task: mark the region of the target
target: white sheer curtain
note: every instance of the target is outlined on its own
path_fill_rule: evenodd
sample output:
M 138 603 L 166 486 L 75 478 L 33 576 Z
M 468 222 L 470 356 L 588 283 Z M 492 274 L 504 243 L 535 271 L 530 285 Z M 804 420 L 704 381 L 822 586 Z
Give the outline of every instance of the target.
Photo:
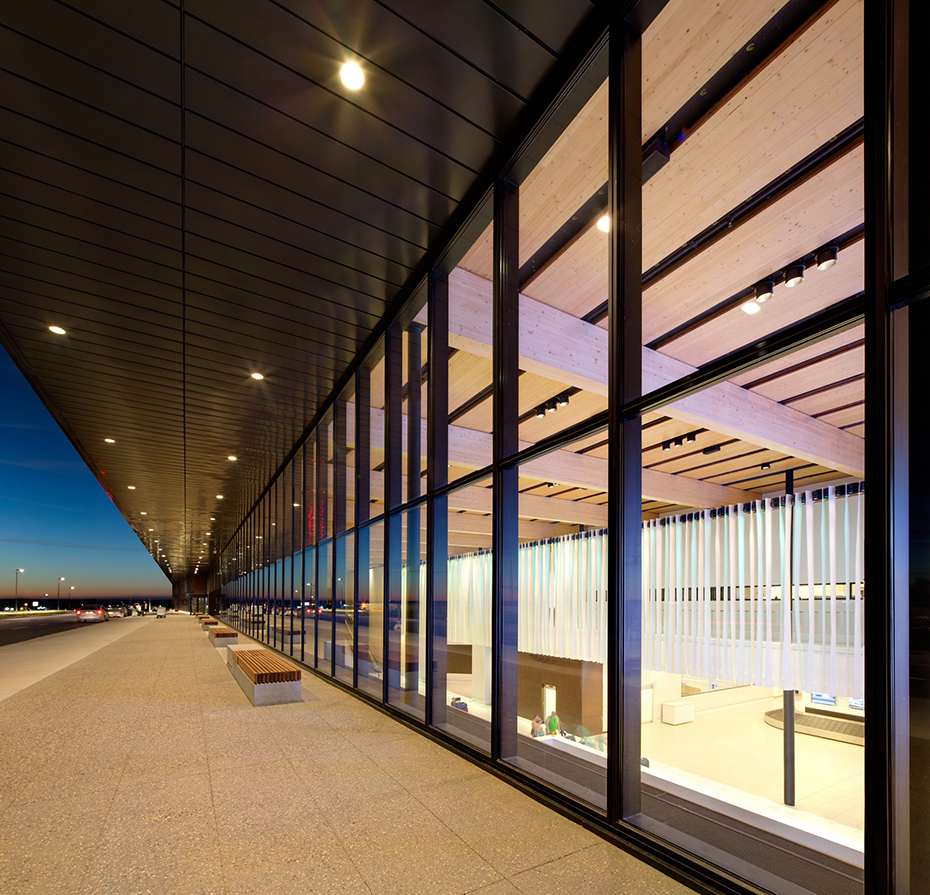
M 642 529 L 643 633 L 643 668 L 700 677 L 861 698 L 863 685 L 863 570 L 864 488 L 859 484 L 804 492 L 797 495 L 645 522 Z M 525 653 L 606 663 L 606 532 L 598 531 L 525 544 L 520 547 L 518 648 Z M 490 646 L 491 590 L 491 552 L 449 558 L 448 641 Z
M 862 565 L 864 488 L 856 485 L 827 488 L 776 499 L 646 522 L 643 526 L 643 668 L 709 678 L 862 698 L 863 656 L 863 570 Z

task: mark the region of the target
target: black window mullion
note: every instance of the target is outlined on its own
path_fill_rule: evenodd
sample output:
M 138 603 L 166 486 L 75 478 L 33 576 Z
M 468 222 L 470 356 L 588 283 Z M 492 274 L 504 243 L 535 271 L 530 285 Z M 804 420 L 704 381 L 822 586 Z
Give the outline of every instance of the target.
M 494 327 L 492 356 L 493 374 L 493 417 L 492 620 L 492 715 L 491 754 L 493 759 L 515 759 L 517 750 L 516 728 L 518 667 L 517 634 L 518 590 L 518 514 L 519 510 L 518 467 L 503 464 L 518 451 L 519 358 L 519 189 L 505 177 L 497 181 L 494 197 L 494 274 L 493 307 Z
M 429 326 L 428 330 L 429 364 L 427 463 L 427 578 L 426 657 L 426 688 L 425 723 L 429 725 L 445 723 L 445 695 L 447 691 L 447 645 L 448 499 L 446 495 L 435 497 L 435 490 L 448 483 L 448 275 L 433 269 L 429 282 Z
M 608 587 L 608 720 L 608 761 L 607 804 L 608 820 L 615 821 L 640 813 L 641 590 L 641 420 L 637 417 L 625 419 L 621 408 L 641 395 L 642 333 L 642 256 L 641 37 L 619 13 L 611 23 L 609 54 L 609 174 L 610 186 L 609 348 Z
M 370 534 L 369 527 L 362 525 L 368 520 L 370 513 L 371 425 L 371 373 L 366 365 L 357 370 L 355 378 L 355 490 L 356 526 L 354 578 L 355 610 L 353 614 L 353 668 L 352 683 L 354 688 L 358 688 L 359 644 L 359 623 L 360 605 L 369 603 Z
M 384 464 L 385 527 L 383 619 L 383 702 L 389 702 L 389 683 L 391 672 L 390 658 L 391 602 L 400 593 L 402 560 L 401 516 L 393 510 L 402 502 L 403 419 L 403 364 L 402 359 L 403 331 L 395 325 L 388 329 L 385 338 L 385 456 Z

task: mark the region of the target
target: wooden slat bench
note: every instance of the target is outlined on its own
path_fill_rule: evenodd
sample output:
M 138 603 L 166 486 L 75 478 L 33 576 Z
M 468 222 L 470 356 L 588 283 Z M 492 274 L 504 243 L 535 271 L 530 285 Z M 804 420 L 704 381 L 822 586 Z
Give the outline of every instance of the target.
M 223 647 L 231 645 L 238 645 L 238 632 L 222 625 L 214 625 L 207 628 L 211 644 L 218 647 Z
M 218 620 L 209 617 L 205 617 L 205 618 L 201 620 L 201 626 L 203 630 L 208 630 L 212 626 L 216 626 L 221 624 Z
M 240 686 L 255 706 L 296 702 L 301 701 L 301 670 L 276 654 L 261 647 L 242 646 L 232 646 L 227 649 L 227 664 Z

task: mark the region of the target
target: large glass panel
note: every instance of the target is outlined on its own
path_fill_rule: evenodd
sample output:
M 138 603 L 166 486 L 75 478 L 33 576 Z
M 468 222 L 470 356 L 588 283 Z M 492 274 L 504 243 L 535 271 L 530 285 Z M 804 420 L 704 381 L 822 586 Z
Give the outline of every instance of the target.
M 659 160 L 643 188 L 643 391 L 647 393 L 692 372 L 695 368 L 859 294 L 864 289 L 863 4 L 858 0 L 837 0 L 822 16 L 785 18 L 778 27 L 794 33 L 785 42 L 769 21 L 774 11 L 767 3 L 741 4 L 740 14 L 721 21 L 712 5 L 669 3 L 643 38 L 643 144 L 655 135 L 667 138 L 670 161 Z M 734 55 L 753 59 L 755 65 L 737 64 Z M 694 97 L 699 82 L 706 86 Z
M 491 732 L 492 645 L 491 640 L 492 482 L 487 479 L 448 495 L 446 569 L 438 570 L 435 590 L 433 656 L 434 679 L 433 722 L 436 727 L 476 747 L 490 752 Z
M 520 467 L 517 717 L 506 720 L 517 728 L 517 765 L 599 808 L 606 808 L 606 694 L 607 604 L 606 597 L 607 461 L 591 450 L 603 437 L 576 442 Z
M 320 525 L 321 529 L 320 538 L 332 537 L 334 530 L 334 488 L 335 484 L 334 421 L 334 413 L 330 410 L 319 427 L 320 439 L 318 443 L 320 472 L 321 478 L 319 485 L 321 514 Z
M 316 666 L 326 674 L 332 674 L 334 614 L 333 595 L 334 541 L 330 539 L 319 545 L 317 559 L 317 588 L 316 611 L 317 641 L 316 639 L 317 659 Z
M 391 520 L 390 537 L 400 536 L 399 549 L 390 546 L 390 558 L 400 557 L 400 567 L 395 569 L 392 562 L 389 567 L 388 612 L 386 622 L 388 626 L 388 702 L 422 720 L 424 716 L 425 683 L 426 589 L 426 507 L 418 507 L 399 514 Z
M 492 436 L 492 361 L 491 336 L 493 329 L 492 274 L 493 266 L 493 227 L 488 222 L 472 244 L 458 249 L 463 256 L 449 274 L 448 435 L 449 439 L 448 480 L 451 481 L 491 464 L 493 455 Z M 475 216 L 477 221 L 490 221 L 493 201 L 489 198 Z M 426 322 L 425 309 L 417 319 Z
M 864 569 L 864 350 L 861 327 L 825 339 L 648 414 L 642 425 L 643 523 L 642 527 L 641 812 L 631 821 L 684 846 L 696 839 L 716 863 L 774 891 L 861 892 L 864 860 Z
M 520 359 L 519 402 L 521 442 L 534 442 L 607 409 L 607 316 L 609 242 L 608 203 L 608 83 L 604 80 L 520 185 Z
M 382 339 L 373 355 L 366 364 L 369 370 L 369 394 L 370 416 L 369 445 L 370 445 L 369 466 L 371 470 L 368 519 L 382 514 L 384 510 L 385 409 L 384 344 Z
M 298 636 L 295 632 L 294 655 L 299 656 L 303 662 L 311 666 L 315 666 L 316 646 L 316 561 L 317 547 L 309 546 L 303 550 L 303 599 L 300 611 L 300 632 Z M 299 624 L 295 620 L 295 627 Z
M 353 478 L 355 460 L 354 451 L 355 413 L 354 384 L 345 389 L 337 400 L 334 415 L 334 442 L 333 446 L 334 462 L 334 533 L 341 533 L 354 525 L 355 517 L 354 485 Z
M 335 659 L 335 676 L 348 683 L 352 683 L 355 664 L 354 650 L 355 644 L 355 618 L 356 614 L 355 591 L 355 536 L 354 531 L 337 540 L 335 547 L 336 560 L 335 565 L 334 602 L 335 625 L 333 638 Z
M 358 688 L 381 700 L 383 693 L 384 582 L 385 565 L 384 560 L 384 522 L 377 522 L 358 531 L 358 565 L 359 569 L 357 615 L 358 613 L 357 634 Z
M 427 464 L 426 439 L 428 399 L 428 332 L 426 324 L 414 320 L 405 328 L 403 340 L 403 407 L 405 458 L 403 473 L 405 477 L 404 501 L 416 500 L 425 492 Z

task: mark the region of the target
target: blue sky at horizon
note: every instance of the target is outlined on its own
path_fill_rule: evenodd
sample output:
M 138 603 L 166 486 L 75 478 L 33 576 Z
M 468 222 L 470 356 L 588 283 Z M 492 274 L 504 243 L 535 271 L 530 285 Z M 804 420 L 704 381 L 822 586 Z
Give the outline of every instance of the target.
M 92 603 L 95 598 L 170 597 L 172 586 L 7 354 L 0 348 L 0 391 L 3 395 L 4 412 L 0 418 L 0 608 L 12 604 L 17 567 L 25 570 L 19 577 L 19 600 L 55 600 L 58 576 L 65 576 L 60 592 Z

